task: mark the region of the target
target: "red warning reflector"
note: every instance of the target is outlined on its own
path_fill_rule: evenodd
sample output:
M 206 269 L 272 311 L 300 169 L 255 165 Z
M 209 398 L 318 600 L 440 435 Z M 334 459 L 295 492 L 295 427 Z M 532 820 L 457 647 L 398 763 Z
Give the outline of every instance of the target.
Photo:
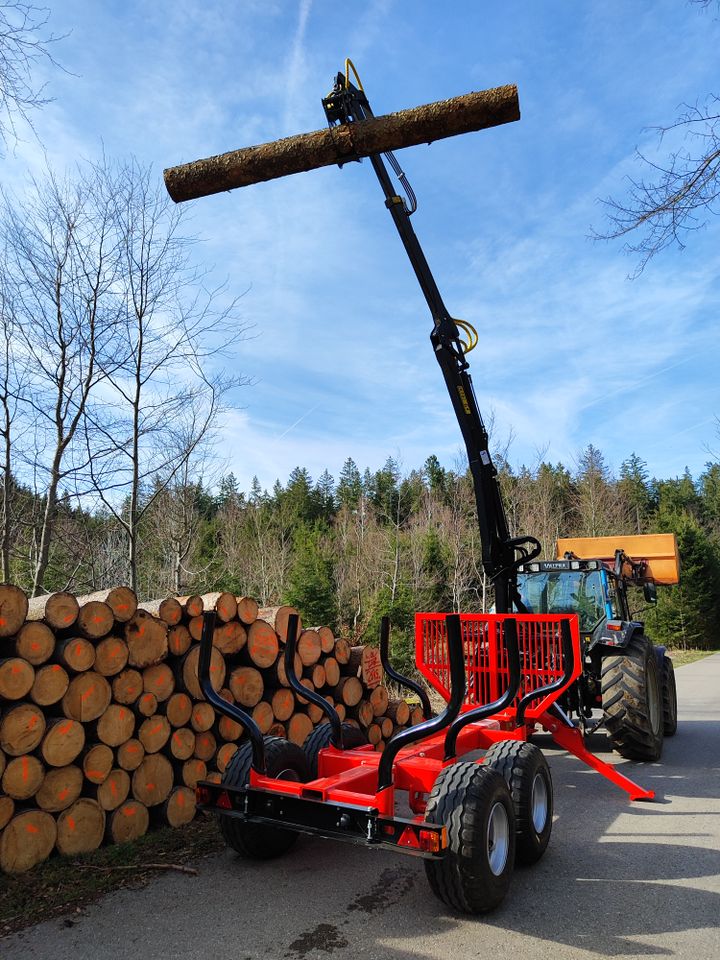
M 222 809 L 232 810 L 232 802 L 229 794 L 227 791 L 223 791 L 217 796 L 216 806 Z
M 622 624 L 610 621 L 608 621 L 606 625 L 607 629 L 613 631 L 622 631 Z
M 412 827 L 406 827 L 402 833 L 398 841 L 398 845 L 415 848 L 416 849 L 422 849 L 417 835 Z

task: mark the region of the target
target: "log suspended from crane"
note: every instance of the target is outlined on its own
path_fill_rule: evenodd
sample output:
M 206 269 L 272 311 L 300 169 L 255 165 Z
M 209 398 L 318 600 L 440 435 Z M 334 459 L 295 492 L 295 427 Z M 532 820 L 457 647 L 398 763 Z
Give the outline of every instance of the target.
M 505 85 L 361 121 L 336 126 L 226 153 L 165 169 L 164 180 L 170 197 L 177 203 L 317 168 L 433 141 L 518 120 L 520 116 L 517 86 Z

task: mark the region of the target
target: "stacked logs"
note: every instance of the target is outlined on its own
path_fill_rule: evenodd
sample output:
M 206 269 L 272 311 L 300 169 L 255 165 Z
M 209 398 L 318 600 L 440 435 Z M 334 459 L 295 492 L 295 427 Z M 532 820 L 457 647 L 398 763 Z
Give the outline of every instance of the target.
M 284 649 L 291 606 L 259 609 L 256 600 L 224 592 L 138 604 L 134 591 L 122 586 L 78 599 L 67 591 L 31 600 L 16 586 L 0 585 L 0 872 L 23 872 L 56 851 L 71 856 L 95 849 L 102 843 L 137 839 L 154 824 L 183 825 L 195 816 L 194 787 L 199 779 L 220 780 L 241 739 L 242 727 L 226 717 L 219 717 L 202 696 L 197 673 L 204 610 L 215 609 L 217 617 L 210 671 L 212 684 L 225 699 L 249 711 L 264 734 L 282 736 L 301 745 L 314 726 L 327 720 L 320 708 L 292 692 L 284 670 Z M 348 722 L 364 730 L 369 743 L 381 751 L 394 732 L 423 718 L 403 700 L 389 700 L 377 649 L 353 646 L 326 627 L 316 627 L 299 633 L 295 667 L 303 685 L 322 694 Z

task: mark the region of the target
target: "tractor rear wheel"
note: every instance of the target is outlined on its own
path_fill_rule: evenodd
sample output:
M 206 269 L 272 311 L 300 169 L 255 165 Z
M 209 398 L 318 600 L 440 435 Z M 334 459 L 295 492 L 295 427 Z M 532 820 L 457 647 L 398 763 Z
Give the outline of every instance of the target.
M 218 814 L 220 829 L 225 843 L 242 856 L 251 859 L 270 859 L 282 855 L 294 844 L 298 836 L 298 832 L 268 825 L 248 823 L 231 816 Z M 280 737 L 264 737 L 267 777 L 306 783 L 311 778 L 305 755 L 300 747 Z M 249 782 L 250 770 L 252 763 L 252 746 L 249 742 L 242 745 L 233 756 L 224 773 L 222 781 L 222 786 L 243 787 Z
M 484 763 L 501 774 L 507 783 L 512 798 L 516 823 L 516 863 L 528 865 L 535 863 L 541 858 L 548 846 L 552 830 L 553 806 L 553 793 L 552 780 L 548 764 L 541 750 L 529 742 L 507 740 L 495 742 L 484 756 Z
M 507 785 L 501 774 L 487 766 L 462 760 L 442 770 L 438 776 L 429 797 L 425 814 L 426 821 L 447 826 L 448 847 L 442 859 L 425 861 L 426 872 L 431 888 L 438 898 L 453 909 L 472 914 L 483 913 L 493 909 L 503 900 L 509 888 L 515 855 L 515 819 L 512 801 Z
M 605 725 L 614 748 L 620 755 L 628 759 L 643 761 L 654 761 L 659 759 L 662 751 L 664 725 L 662 687 L 657 658 L 650 640 L 642 634 L 633 634 L 626 647 L 617 655 L 607 657 L 602 661 L 601 680 L 602 703 Z
M 677 697 L 674 667 L 672 660 L 664 654 L 662 665 L 662 685 L 663 719 L 664 737 L 671 737 L 676 733 L 678 724 L 677 717 Z
M 305 754 L 310 772 L 310 779 L 316 779 L 318 775 L 318 760 L 320 751 L 330 745 L 332 736 L 332 727 L 330 723 L 325 723 L 316 727 L 308 736 L 304 742 L 302 748 Z M 342 723 L 343 741 L 345 749 L 353 748 L 368 743 L 362 732 L 351 724 Z

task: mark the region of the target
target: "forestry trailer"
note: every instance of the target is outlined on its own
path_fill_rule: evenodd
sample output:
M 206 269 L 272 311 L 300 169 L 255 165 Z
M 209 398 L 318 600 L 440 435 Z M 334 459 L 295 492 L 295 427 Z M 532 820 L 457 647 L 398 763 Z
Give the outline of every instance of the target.
M 226 843 L 245 857 L 261 859 L 282 855 L 302 833 L 422 856 L 433 893 L 454 909 L 475 913 L 495 908 L 508 890 L 514 862 L 536 863 L 548 845 L 554 816 L 551 774 L 541 750 L 528 739 L 539 726 L 559 744 L 638 800 L 655 796 L 588 751 L 583 730 L 596 694 L 590 675 L 582 681 L 583 666 L 596 655 L 595 626 L 582 635 L 592 639 L 581 649 L 579 603 L 568 610 L 550 609 L 555 592 L 531 578 L 546 573 L 532 566 L 541 550 L 536 538 L 510 536 L 488 440 L 468 370 L 467 354 L 478 341 L 474 328 L 449 314 L 410 222 L 415 197 L 390 150 L 520 118 L 516 90 L 510 85 L 375 119 L 353 65 L 348 61 L 322 105 L 330 128 L 165 170 L 165 183 L 176 202 L 333 163 L 342 164 L 368 156 L 433 318 L 431 341 L 467 448 L 481 534 L 483 568 L 495 584 L 496 614 L 416 613 L 416 662 L 421 672 L 446 699 L 446 709 L 434 717 L 424 687 L 398 673 L 388 661 L 390 623 L 383 619 L 380 638 L 381 661 L 389 678 L 421 697 L 424 721 L 394 734 L 381 753 L 366 743 L 358 724 L 342 722 L 334 704 L 300 683 L 294 668 L 299 618 L 291 616 L 283 655 L 287 681 L 302 704 L 309 700 L 324 712 L 328 722 L 317 726 L 302 745 L 263 735 L 250 714 L 226 700 L 213 688 L 210 666 L 215 614 L 205 614 L 198 673 L 204 694 L 216 710 L 241 724 L 247 735 L 219 783 L 200 782 L 197 792 L 199 808 L 217 813 Z M 603 625 L 611 634 L 603 646 L 621 649 L 632 671 L 656 678 L 652 656 L 639 656 L 641 627 L 624 616 L 617 622 L 607 610 Z M 627 747 L 631 724 L 639 721 L 628 700 L 617 728 L 624 727 Z M 406 191 L 401 198 L 392 184 L 383 154 Z M 411 815 L 399 815 L 395 804 L 401 791 Z M 596 573 L 619 589 L 616 574 L 603 568 Z M 633 735 L 632 748 L 641 753 L 646 741 Z M 619 716 L 608 700 L 608 726 Z

